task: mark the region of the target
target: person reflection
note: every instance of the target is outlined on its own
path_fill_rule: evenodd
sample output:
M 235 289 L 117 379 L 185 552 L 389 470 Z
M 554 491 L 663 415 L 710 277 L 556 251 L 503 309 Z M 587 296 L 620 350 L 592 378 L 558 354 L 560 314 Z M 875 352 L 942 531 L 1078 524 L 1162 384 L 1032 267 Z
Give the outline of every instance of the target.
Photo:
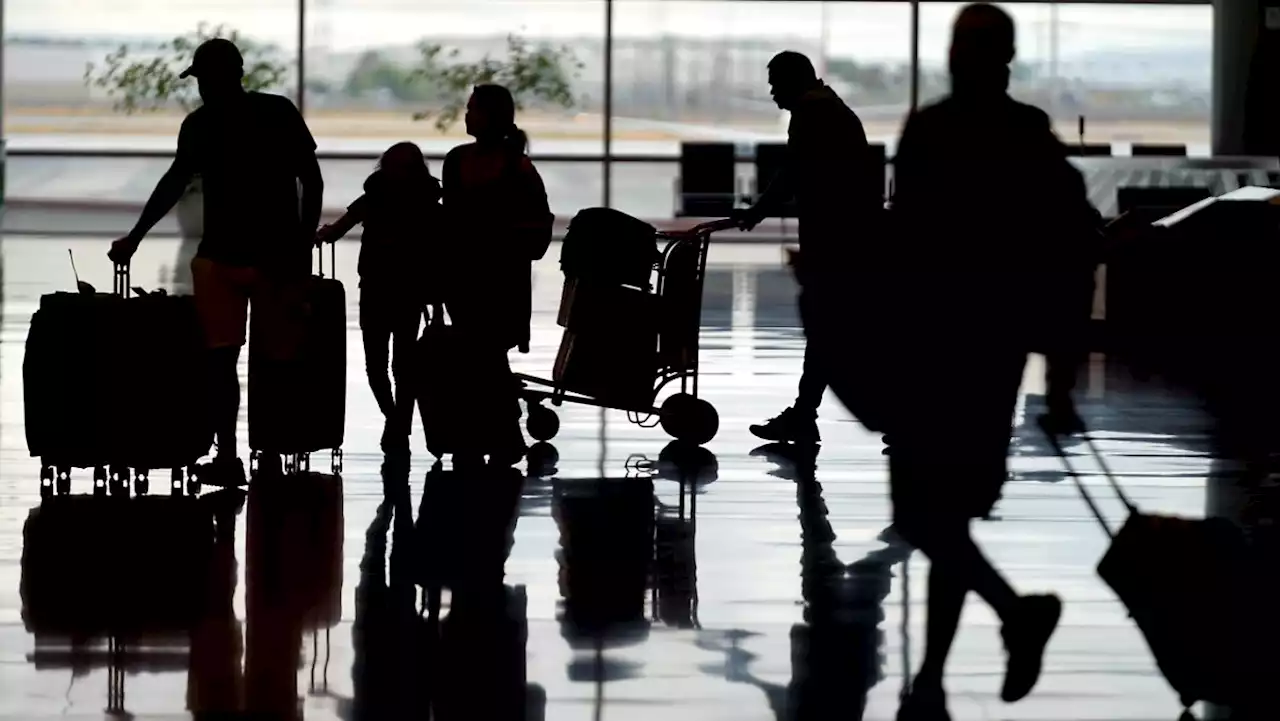
M 433 651 L 433 641 L 417 611 L 412 571 L 413 559 L 413 519 L 408 490 L 409 467 L 407 463 L 389 459 L 383 465 L 384 496 L 367 531 L 365 551 L 360 563 L 361 575 L 355 594 L 355 620 L 352 633 L 354 647 L 352 717 L 356 721 L 390 719 L 428 719 L 430 715 L 428 704 L 429 696 L 422 691 L 430 682 L 426 660 Z M 388 531 L 391 535 L 390 559 L 388 568 Z
M 864 716 L 868 693 L 882 678 L 884 637 L 880 627 L 885 619 L 883 603 L 890 593 L 894 566 L 907 560 L 913 550 L 891 533 L 880 534 L 886 544 L 847 566 L 839 559 L 832 546 L 837 537 L 830 523 L 821 485 L 815 478 L 815 449 L 778 443 L 759 450 L 779 466 L 776 476 L 795 480 L 802 542 L 801 583 L 805 622 L 791 628 L 792 681 L 785 687 L 765 682 L 745 670 L 751 656 L 733 645 L 728 662 L 736 677 L 764 690 L 779 721 L 861 720 Z
M 527 616 L 525 587 L 505 584 L 505 565 L 512 548 L 524 477 L 516 468 L 490 466 L 473 472 L 445 471 L 438 462 L 427 475 L 416 528 L 419 578 L 427 592 L 428 658 L 426 662 L 431 716 L 438 721 L 470 721 L 474 719 L 520 721 L 541 711 L 528 708 L 529 701 L 545 698 L 538 688 L 527 683 Z M 444 598 L 444 591 L 449 592 L 446 614 Z
M 216 721 L 235 718 L 243 706 L 244 679 L 241 665 L 244 648 L 243 625 L 234 611 L 234 599 L 239 573 L 235 549 L 236 521 L 245 504 L 246 493 L 237 489 L 226 489 L 200 497 L 200 502 L 211 510 L 214 521 L 214 551 L 210 566 L 207 606 L 192 630 L 190 642 L 190 668 L 188 676 L 187 705 L 196 721 Z

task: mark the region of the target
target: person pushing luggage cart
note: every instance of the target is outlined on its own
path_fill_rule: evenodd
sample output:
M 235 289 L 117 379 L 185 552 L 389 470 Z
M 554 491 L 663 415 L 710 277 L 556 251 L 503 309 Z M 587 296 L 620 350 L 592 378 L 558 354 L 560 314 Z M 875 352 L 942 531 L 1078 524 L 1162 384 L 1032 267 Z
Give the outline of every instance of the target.
M 828 385 L 828 374 L 821 368 L 824 343 L 843 344 L 826 330 L 844 329 L 845 309 L 858 305 L 860 297 L 872 297 L 876 264 L 868 259 L 870 247 L 884 240 L 877 237 L 884 208 L 883 168 L 871 151 L 861 120 L 817 74 L 811 61 L 799 52 L 782 51 L 769 62 L 768 77 L 772 96 L 780 109 L 790 111 L 786 164 L 770 184 L 752 207 L 735 211 L 734 218 L 743 230 L 749 230 L 787 201 L 795 199 L 800 219 L 800 253 L 792 254 L 796 278 L 801 288 L 798 302 L 807 344 L 795 403 L 770 420 L 749 426 L 750 433 L 764 440 L 808 444 L 820 443 L 816 414 Z
M 246 481 L 244 465 L 237 452 L 236 429 L 241 401 L 237 367 L 241 347 L 245 344 L 249 304 L 253 302 L 255 323 L 270 340 L 269 356 L 285 357 L 295 352 L 306 329 L 302 319 L 311 252 L 319 223 L 323 186 L 314 140 L 300 112 L 286 97 L 243 90 L 244 63 L 239 49 L 228 39 L 214 38 L 199 46 L 182 78 L 196 77 L 203 105 L 188 114 L 181 127 L 174 161 L 155 188 L 132 232 L 113 242 L 109 257 L 117 263 L 128 264 L 143 237 L 172 209 L 195 175 L 202 179 L 204 195 L 204 233 L 192 267 L 194 297 L 208 350 L 208 374 L 217 452 L 202 480 L 211 485 L 243 485 Z M 264 470 L 279 466 L 279 455 L 269 454 Z

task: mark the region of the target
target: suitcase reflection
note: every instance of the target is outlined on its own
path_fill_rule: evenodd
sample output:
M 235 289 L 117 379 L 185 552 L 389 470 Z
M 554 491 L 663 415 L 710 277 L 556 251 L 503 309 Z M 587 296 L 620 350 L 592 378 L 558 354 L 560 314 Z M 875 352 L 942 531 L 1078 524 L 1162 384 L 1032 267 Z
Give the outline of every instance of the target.
M 35 638 L 35 649 L 28 659 L 39 669 L 71 669 L 73 678 L 104 667 L 109 671 L 107 712 L 125 712 L 125 677 L 139 673 L 188 671 L 186 706 L 199 719 L 246 712 L 284 719 L 301 718 L 298 685 L 303 633 L 335 624 L 341 613 L 342 481 L 334 476 L 307 474 L 272 487 L 257 487 L 247 495 L 240 491 L 221 491 L 199 497 L 54 497 L 30 512 L 25 526 L 20 588 L 24 626 Z M 245 619 L 237 618 L 234 605 L 240 571 L 235 539 L 242 512 L 246 522 Z

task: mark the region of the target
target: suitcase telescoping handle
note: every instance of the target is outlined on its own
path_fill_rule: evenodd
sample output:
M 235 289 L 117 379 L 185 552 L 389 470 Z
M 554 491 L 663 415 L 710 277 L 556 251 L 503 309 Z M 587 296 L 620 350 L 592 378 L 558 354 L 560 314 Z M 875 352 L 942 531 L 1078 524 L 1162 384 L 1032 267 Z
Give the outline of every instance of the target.
M 328 243 L 330 254 L 330 273 L 332 278 L 336 279 L 336 241 Z M 317 275 L 321 277 L 326 277 L 324 267 L 324 249 L 322 245 L 316 245 L 316 252 L 318 263 L 318 271 Z
M 1069 457 L 1062 447 L 1058 436 L 1049 425 L 1045 416 L 1041 416 L 1037 421 L 1039 426 L 1063 464 L 1066 474 L 1071 477 L 1081 496 L 1109 539 L 1114 539 L 1115 535 L 1101 510 L 1081 479 L 1081 474 L 1076 471 Z M 1086 432 L 1081 436 L 1104 476 L 1129 515 L 1137 514 L 1139 510 L 1124 491 L 1090 435 Z
M 131 291 L 131 286 L 130 265 L 127 263 L 113 263 L 113 294 L 126 298 L 130 297 Z

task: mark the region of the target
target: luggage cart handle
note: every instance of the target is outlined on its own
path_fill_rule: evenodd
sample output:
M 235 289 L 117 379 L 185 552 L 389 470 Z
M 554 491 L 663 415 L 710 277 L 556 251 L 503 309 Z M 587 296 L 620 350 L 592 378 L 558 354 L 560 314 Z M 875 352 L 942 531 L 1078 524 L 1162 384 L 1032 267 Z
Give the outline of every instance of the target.
M 734 218 L 724 218 L 706 222 L 696 225 L 686 231 L 684 231 L 692 235 L 699 235 L 705 233 L 712 233 L 737 227 L 738 223 Z
M 113 293 L 124 298 L 129 298 L 131 294 L 131 272 L 129 263 L 113 263 Z

